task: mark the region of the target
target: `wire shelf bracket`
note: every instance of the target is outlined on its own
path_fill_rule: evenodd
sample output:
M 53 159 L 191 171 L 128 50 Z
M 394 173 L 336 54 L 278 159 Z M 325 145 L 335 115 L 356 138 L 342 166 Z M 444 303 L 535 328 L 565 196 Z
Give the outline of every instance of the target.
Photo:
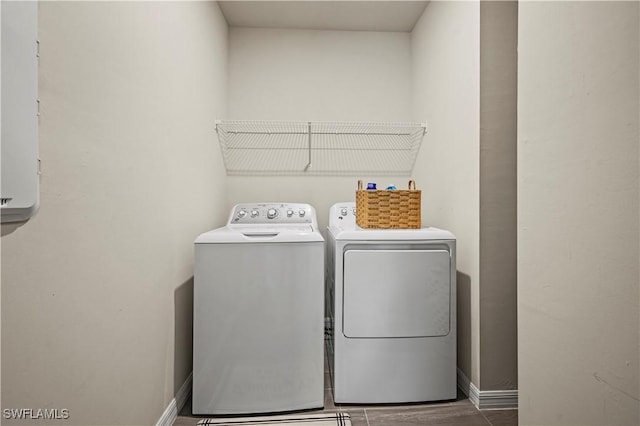
M 411 176 L 417 155 L 427 128 L 427 123 L 320 122 L 217 120 L 215 126 L 227 173 L 231 176 L 273 176 L 294 175 L 325 176 Z

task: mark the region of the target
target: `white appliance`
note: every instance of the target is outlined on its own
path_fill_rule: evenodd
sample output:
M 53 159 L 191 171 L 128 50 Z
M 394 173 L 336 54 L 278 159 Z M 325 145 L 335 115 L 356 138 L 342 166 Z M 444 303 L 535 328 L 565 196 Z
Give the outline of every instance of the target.
M 0 217 L 2 223 L 28 220 L 37 211 L 39 203 L 39 186 L 40 164 L 38 156 L 38 118 L 39 114 L 38 87 L 38 1 L 33 1 L 0 1 L 1 77 L 0 92 L 2 93 L 0 105 L 1 117 L 0 172 Z
M 195 241 L 193 387 L 192 409 L 194 414 L 233 414 L 278 412 L 324 407 L 324 239 L 318 230 L 315 211 L 310 205 L 286 203 L 237 204 L 232 210 L 226 226 L 200 235 Z
M 398 403 L 456 399 L 456 294 L 455 237 L 449 231 L 433 228 L 390 230 L 362 229 L 355 224 L 355 203 L 343 202 L 331 207 L 328 231 L 326 283 L 327 307 L 333 331 L 329 347 L 334 398 L 336 403 Z

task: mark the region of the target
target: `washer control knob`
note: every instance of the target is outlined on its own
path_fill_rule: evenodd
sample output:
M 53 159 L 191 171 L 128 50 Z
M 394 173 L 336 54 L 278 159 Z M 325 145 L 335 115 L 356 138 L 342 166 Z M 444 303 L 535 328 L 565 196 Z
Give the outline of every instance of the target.
M 306 213 L 304 209 L 300 209 L 298 213 L 300 217 L 304 217 Z
M 256 209 L 255 209 L 251 211 L 251 217 L 254 218 L 259 216 L 259 211 Z
M 292 217 L 294 213 L 294 211 L 290 209 L 288 210 L 287 211 L 287 217 Z
M 238 213 L 238 218 L 244 218 L 246 216 L 247 212 L 244 210 L 240 210 Z
M 341 208 L 340 212 L 341 216 L 345 216 L 349 213 L 348 212 L 347 208 Z
M 269 219 L 273 219 L 278 215 L 278 211 L 276 209 L 272 208 L 269 208 L 267 212 L 267 218 Z

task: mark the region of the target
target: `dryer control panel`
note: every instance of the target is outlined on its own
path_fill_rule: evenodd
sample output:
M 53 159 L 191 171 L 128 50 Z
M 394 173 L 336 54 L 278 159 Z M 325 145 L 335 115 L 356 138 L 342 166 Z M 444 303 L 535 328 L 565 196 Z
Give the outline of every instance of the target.
M 239 204 L 233 207 L 228 224 L 305 224 L 317 225 L 316 215 L 313 207 L 307 204 L 295 203 L 257 203 L 255 204 Z
M 329 224 L 330 226 L 347 227 L 355 227 L 356 209 L 355 202 L 345 202 L 339 203 L 333 205 L 330 210 Z

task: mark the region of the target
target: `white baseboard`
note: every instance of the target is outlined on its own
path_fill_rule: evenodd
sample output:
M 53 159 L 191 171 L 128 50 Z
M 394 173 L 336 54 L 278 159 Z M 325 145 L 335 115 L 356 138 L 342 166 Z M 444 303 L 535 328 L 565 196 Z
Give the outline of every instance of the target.
M 498 390 L 480 391 L 458 367 L 457 372 L 457 385 L 461 390 L 477 408 L 481 410 L 490 409 L 518 409 L 518 390 Z
M 172 426 L 177 417 L 178 414 L 182 409 L 186 403 L 191 393 L 192 387 L 192 373 L 191 373 L 176 394 L 174 399 L 169 404 L 155 426 Z

